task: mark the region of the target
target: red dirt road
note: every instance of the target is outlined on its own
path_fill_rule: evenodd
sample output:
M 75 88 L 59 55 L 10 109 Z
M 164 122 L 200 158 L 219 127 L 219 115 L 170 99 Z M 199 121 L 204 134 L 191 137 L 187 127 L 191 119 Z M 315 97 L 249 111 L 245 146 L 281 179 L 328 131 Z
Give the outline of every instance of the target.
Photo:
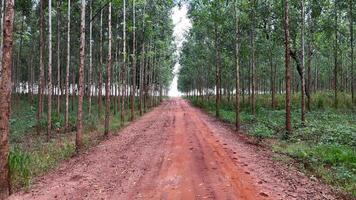
M 261 149 L 247 143 L 243 136 L 235 133 L 226 125 L 210 117 L 199 110 L 190 106 L 186 101 L 177 98 L 166 101 L 160 106 L 122 130 L 118 136 L 114 136 L 86 153 L 61 164 L 58 169 L 40 178 L 34 185 L 28 193 L 22 192 L 13 195 L 9 199 L 121 199 L 125 200 L 140 199 L 186 200 L 195 199 L 250 200 L 287 199 L 336 199 L 327 187 L 316 181 L 311 180 L 302 174 L 293 169 L 283 166 L 272 160 L 273 154 L 267 150 Z

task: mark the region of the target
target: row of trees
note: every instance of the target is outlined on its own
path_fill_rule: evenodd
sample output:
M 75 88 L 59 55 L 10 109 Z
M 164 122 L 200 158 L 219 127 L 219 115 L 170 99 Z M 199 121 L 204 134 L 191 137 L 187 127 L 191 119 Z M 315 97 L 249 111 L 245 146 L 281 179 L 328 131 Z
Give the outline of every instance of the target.
M 179 77 L 178 86 L 180 90 L 188 95 L 193 95 L 208 98 L 212 95 L 216 95 L 216 115 L 219 116 L 219 107 L 222 96 L 226 96 L 230 100 L 234 94 L 236 98 L 236 126 L 239 130 L 240 97 L 244 103 L 247 95 L 252 114 L 256 114 L 256 94 L 271 94 L 271 108 L 276 108 L 276 93 L 285 94 L 286 122 L 286 131 L 291 134 L 291 124 L 290 119 L 291 105 L 290 98 L 291 94 L 299 92 L 301 96 L 301 119 L 304 124 L 306 110 L 310 109 L 312 92 L 321 91 L 333 91 L 334 106 L 338 107 L 338 93 L 343 92 L 351 94 L 353 103 L 355 100 L 355 90 L 353 41 L 354 24 L 355 18 L 353 1 L 322 0 L 282 1 L 270 0 L 262 1 L 254 0 L 216 1 L 208 2 L 201 0 L 192 0 L 189 4 L 189 17 L 192 21 L 193 27 L 187 35 L 187 40 L 184 45 L 180 62 L 182 66 Z
M 148 108 L 157 104 L 167 92 L 171 80 L 174 63 L 173 53 L 175 48 L 172 44 L 172 24 L 170 13 L 174 4 L 173 0 L 120 0 L 106 1 L 82 0 L 78 1 L 44 0 L 37 1 L 27 0 L 19 0 L 14 4 L 13 0 L 5 0 L 0 8 L 5 9 L 5 17 L 0 21 L 4 22 L 3 52 L 3 56 L 0 74 L 1 80 L 1 103 L 0 134 L 1 138 L 0 165 L 0 199 L 5 198 L 9 193 L 7 161 L 9 147 L 8 142 L 9 129 L 8 124 L 10 109 L 10 91 L 12 90 L 12 99 L 11 104 L 16 107 L 21 96 L 26 96 L 37 109 L 37 133 L 46 130 L 48 140 L 52 134 L 53 128 L 52 116 L 56 114 L 65 118 L 63 128 L 67 131 L 71 130 L 69 116 L 70 104 L 77 109 L 76 125 L 76 150 L 80 150 L 82 146 L 83 120 L 83 110 L 87 109 L 88 115 L 99 115 L 99 120 L 105 110 L 105 135 L 109 135 L 110 119 L 112 114 L 120 114 L 122 123 L 128 114 L 133 121 L 136 111 L 142 115 Z M 98 106 L 98 113 L 93 113 L 93 104 Z M 44 130 L 41 126 L 44 121 L 46 125 Z M 86 101 L 86 108 L 83 108 L 83 101 Z M 11 44 L 15 45 L 11 54 Z M 13 24 L 15 34 L 11 33 Z M 15 21 L 10 17 L 15 15 Z M 13 34 L 14 41 L 10 40 Z M 126 114 L 127 109 L 131 111 Z

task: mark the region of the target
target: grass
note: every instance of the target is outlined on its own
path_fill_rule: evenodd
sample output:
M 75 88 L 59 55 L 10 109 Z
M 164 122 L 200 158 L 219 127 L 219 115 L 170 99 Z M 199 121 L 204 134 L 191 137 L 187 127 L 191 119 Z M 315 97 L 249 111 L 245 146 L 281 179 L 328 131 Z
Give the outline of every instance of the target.
M 328 93 L 318 93 L 313 97 L 312 110 L 306 114 L 306 124 L 302 125 L 300 119 L 299 99 L 298 95 L 294 95 L 292 99 L 293 105 L 292 113 L 293 133 L 288 139 L 285 139 L 284 120 L 285 114 L 284 109 L 283 96 L 277 96 L 277 109 L 271 109 L 270 104 L 270 98 L 266 95 L 258 96 L 257 105 L 257 111 L 255 116 L 251 115 L 249 106 L 246 104 L 242 104 L 241 115 L 241 120 L 246 133 L 257 139 L 256 142 L 262 142 L 268 146 L 277 153 L 289 156 L 300 163 L 300 169 L 311 176 L 314 176 L 356 198 L 356 116 L 355 109 L 351 103 L 351 98 L 344 94 L 339 94 L 341 95 L 337 109 L 333 107 L 332 95 Z M 221 106 L 220 115 L 220 119 L 230 123 L 235 123 L 235 113 L 233 103 L 223 99 Z M 213 99 L 209 101 L 204 101 L 199 98 L 189 98 L 192 104 L 212 114 L 215 114 L 215 103 Z
M 52 118 L 52 123 L 54 131 L 52 131 L 50 141 L 47 140 L 45 128 L 47 123 L 45 117 L 41 122 L 40 129 L 43 131 L 38 135 L 36 132 L 36 115 L 37 111 L 35 106 L 36 102 L 32 104 L 28 101 L 26 96 L 18 98 L 17 102 L 12 107 L 10 119 L 10 133 L 9 138 L 10 142 L 9 163 L 11 187 L 15 191 L 21 188 L 28 189 L 35 177 L 41 175 L 57 166 L 61 161 L 69 158 L 75 155 L 75 138 L 76 108 L 70 110 L 69 117 L 70 125 L 73 131 L 66 133 L 63 131 L 64 119 L 63 114 L 59 115 L 53 111 Z M 83 104 L 84 117 L 83 121 L 84 127 L 83 142 L 84 150 L 98 143 L 103 139 L 104 123 L 104 112 L 99 118 L 97 105 L 92 104 L 92 115 L 89 115 L 86 102 L 85 100 Z M 129 122 L 129 117 L 130 111 L 126 110 L 124 123 L 122 124 L 119 113 L 112 114 L 110 118 L 110 125 L 109 129 L 112 134 L 116 134 L 119 130 Z M 139 116 L 139 112 L 136 112 L 136 118 Z M 63 109 L 65 105 L 61 105 Z

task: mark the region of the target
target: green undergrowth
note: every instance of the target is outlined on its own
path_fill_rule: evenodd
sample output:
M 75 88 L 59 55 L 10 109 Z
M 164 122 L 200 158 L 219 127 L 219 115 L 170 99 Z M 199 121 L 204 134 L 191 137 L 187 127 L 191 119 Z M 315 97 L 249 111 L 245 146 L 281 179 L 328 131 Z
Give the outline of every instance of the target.
M 38 105 L 34 102 L 32 105 L 25 97 L 19 99 L 15 106 L 13 104 L 10 119 L 10 142 L 9 163 L 10 177 L 11 185 L 14 191 L 23 188 L 28 189 L 35 177 L 45 173 L 54 168 L 62 161 L 75 155 L 75 139 L 76 107 L 70 109 L 69 118 L 71 130 L 67 133 L 64 130 L 64 114 L 58 115 L 54 110 L 52 116 L 52 124 L 53 130 L 48 141 L 45 130 L 47 122 L 45 116 L 39 127 L 40 134 L 37 134 L 37 130 L 36 115 L 37 111 L 34 105 Z M 101 117 L 98 116 L 98 109 L 96 105 L 92 105 L 92 115 L 89 116 L 86 101 L 84 101 L 83 109 L 84 113 L 83 124 L 84 124 L 83 145 L 84 150 L 97 144 L 104 139 L 103 135 L 104 129 L 104 110 Z M 123 123 L 119 113 L 113 113 L 110 117 L 110 124 L 109 129 L 112 135 L 117 134 L 120 129 L 129 123 L 129 119 L 130 111 L 126 109 Z M 139 112 L 136 112 L 136 118 L 139 118 Z
M 257 109 L 255 116 L 251 115 L 250 108 L 246 105 L 242 105 L 241 114 L 241 120 L 243 128 L 247 134 L 251 135 L 258 142 L 262 142 L 268 146 L 274 151 L 281 154 L 286 155 L 298 161 L 300 169 L 311 176 L 316 177 L 333 186 L 344 191 L 354 197 L 356 197 L 356 114 L 353 108 L 349 108 L 351 105 L 344 105 L 340 103 L 346 103 L 349 101 L 340 99 L 339 104 L 339 108 L 335 109 L 332 105 L 332 101 L 328 102 L 327 94 L 317 94 L 313 99 L 321 102 L 313 102 L 312 105 L 313 110 L 306 114 L 306 123 L 302 126 L 300 118 L 300 112 L 297 106 L 293 107 L 292 114 L 293 134 L 286 138 L 284 127 L 285 111 L 280 106 L 272 110 L 269 105 L 269 99 L 264 96 L 258 96 L 257 104 L 260 103 Z M 230 123 L 235 123 L 235 112 L 234 104 L 224 99 L 221 104 L 220 119 Z M 215 102 L 212 98 L 208 101 L 200 98 L 188 98 L 193 105 L 201 108 L 207 112 L 215 115 Z M 282 96 L 277 96 L 278 104 L 283 104 Z M 299 99 L 295 96 L 294 99 Z M 326 98 L 325 101 L 322 97 Z

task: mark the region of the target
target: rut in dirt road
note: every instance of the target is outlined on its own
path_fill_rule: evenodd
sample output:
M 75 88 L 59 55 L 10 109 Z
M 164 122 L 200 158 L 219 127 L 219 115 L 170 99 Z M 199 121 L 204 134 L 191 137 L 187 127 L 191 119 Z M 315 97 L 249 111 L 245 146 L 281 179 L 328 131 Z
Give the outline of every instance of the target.
M 10 199 L 121 199 L 125 200 L 138 199 L 164 199 L 168 200 L 211 199 L 239 199 L 243 200 L 286 199 L 335 199 L 328 188 L 317 182 L 311 180 L 294 170 L 286 169 L 269 158 L 271 153 L 265 150 L 259 150 L 255 147 L 245 143 L 242 137 L 235 133 L 230 128 L 192 107 L 184 100 L 177 98 L 163 102 L 160 106 L 122 130 L 119 135 L 115 136 L 95 147 L 85 154 L 61 164 L 59 168 L 53 172 L 40 178 L 28 193 L 21 192 L 10 197 Z

